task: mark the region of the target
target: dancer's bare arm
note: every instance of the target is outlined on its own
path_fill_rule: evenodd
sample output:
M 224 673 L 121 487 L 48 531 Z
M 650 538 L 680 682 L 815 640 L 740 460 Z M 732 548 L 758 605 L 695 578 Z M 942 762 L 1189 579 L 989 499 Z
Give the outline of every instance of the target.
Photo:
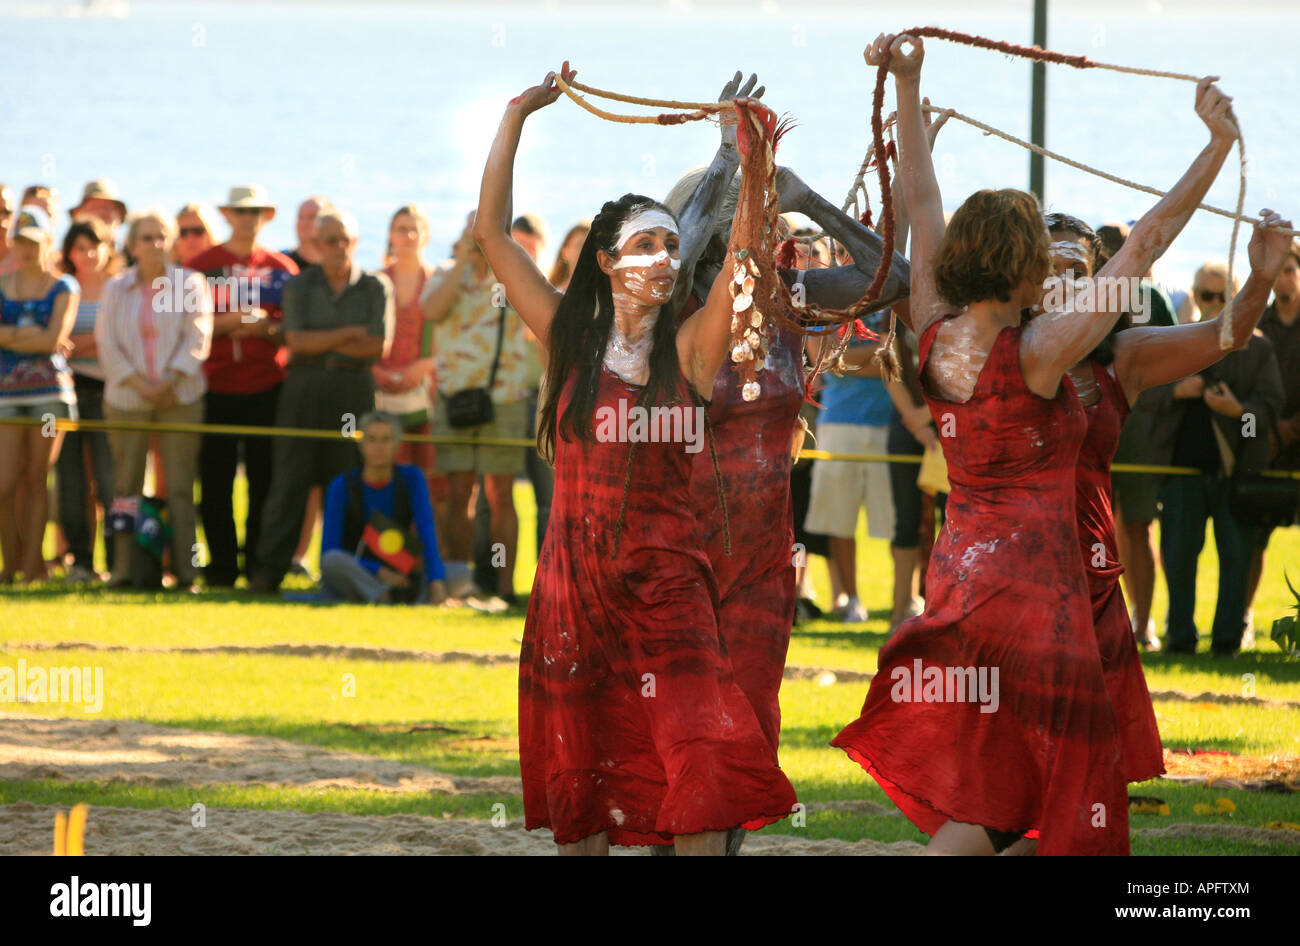
M 899 160 L 899 186 L 910 212 L 912 233 L 910 283 L 910 328 L 919 338 L 928 324 L 940 314 L 941 301 L 934 284 L 932 260 L 945 232 L 941 195 L 931 157 L 922 110 L 919 80 L 925 50 L 920 39 L 905 35 L 881 35 L 867 50 L 865 56 L 869 65 L 878 65 L 889 53 L 889 71 L 894 75 L 897 95 Z
M 1210 141 L 1173 188 L 1135 224 L 1120 250 L 1098 271 L 1097 276 L 1144 277 L 1185 226 L 1215 180 L 1238 135 L 1238 130 L 1231 108 L 1232 99 L 1212 84 L 1217 77 L 1207 77 L 1197 84 L 1195 111 L 1210 130 Z
M 1222 313 L 1213 320 L 1173 326 L 1154 326 L 1135 328 L 1118 333 L 1114 340 L 1114 370 L 1131 406 L 1143 390 L 1195 374 L 1228 354 L 1219 346 Z M 1249 249 L 1251 272 L 1243 287 L 1230 301 L 1234 351 L 1246 346 L 1267 304 L 1273 284 L 1290 255 L 1291 239 L 1280 230 L 1291 229 L 1292 224 L 1266 208 L 1261 212 L 1262 222 L 1256 225 Z
M 700 395 L 710 400 L 717 375 L 728 355 L 732 330 L 733 301 L 726 287 L 732 277 L 732 267 L 724 264 L 714 281 L 705 304 L 683 323 L 677 333 L 678 354 L 683 373 Z
M 497 278 L 504 284 L 508 299 L 528 327 L 545 346 L 548 342 L 550 326 L 558 307 L 562 294 L 552 286 L 525 250 L 511 238 L 513 167 L 524 120 L 533 112 L 554 102 L 561 92 L 554 82 L 555 72 L 549 72 L 540 85 L 532 87 L 510 102 L 504 114 L 485 166 L 473 235 Z M 577 72 L 571 70 L 563 76 L 569 82 Z
M 737 144 L 737 132 L 733 114 L 723 116 L 721 123 L 721 143 L 711 163 L 678 217 L 681 265 L 670 305 L 678 307 L 692 291 L 695 266 L 707 246 L 717 224 L 720 210 L 729 185 L 739 166 L 740 156 Z M 742 84 L 742 73 L 737 71 L 718 96 L 720 102 L 746 97 L 759 99 L 766 88 L 761 86 L 753 90 L 758 78 L 753 74 Z

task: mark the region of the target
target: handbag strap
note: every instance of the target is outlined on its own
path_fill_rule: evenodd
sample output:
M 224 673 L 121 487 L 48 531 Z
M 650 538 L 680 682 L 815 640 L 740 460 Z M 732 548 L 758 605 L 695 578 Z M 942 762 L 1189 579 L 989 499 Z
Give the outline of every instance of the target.
M 495 382 L 502 346 L 504 330 L 504 324 L 506 317 L 506 307 L 503 305 L 499 307 L 500 314 L 496 344 L 493 361 L 486 389 L 490 394 Z

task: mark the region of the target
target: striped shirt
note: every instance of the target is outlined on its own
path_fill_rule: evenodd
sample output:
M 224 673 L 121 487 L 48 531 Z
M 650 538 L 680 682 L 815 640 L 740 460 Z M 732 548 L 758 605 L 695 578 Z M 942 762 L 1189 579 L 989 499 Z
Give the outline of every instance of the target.
M 93 334 L 100 302 L 82 299 L 79 303 L 71 335 L 84 335 Z M 68 359 L 68 364 L 75 374 L 100 380 L 104 380 L 104 372 L 97 358 L 77 357 L 74 351 L 74 356 Z
M 140 286 L 135 266 L 105 284 L 94 329 L 100 364 L 105 374 L 105 402 L 121 410 L 149 410 L 153 405 L 124 382 L 135 374 L 153 382 L 164 381 L 170 371 L 181 376 L 174 389 L 178 403 L 190 404 L 202 397 L 207 388 L 202 368 L 210 350 L 213 327 L 213 306 L 211 292 L 201 274 L 168 264 L 164 276 L 154 280 L 152 286 Z

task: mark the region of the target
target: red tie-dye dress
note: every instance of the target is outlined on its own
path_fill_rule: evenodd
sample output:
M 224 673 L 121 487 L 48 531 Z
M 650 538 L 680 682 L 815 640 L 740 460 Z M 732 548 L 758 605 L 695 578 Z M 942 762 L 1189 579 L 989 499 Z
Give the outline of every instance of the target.
M 1117 854 L 1127 849 L 1126 795 L 1114 774 L 1118 756 L 1117 733 L 1097 646 L 1075 517 L 1075 469 L 1087 422 L 1068 378 L 1050 401 L 1028 390 L 1019 364 L 1021 326 L 1005 327 L 997 337 L 969 400 L 959 404 L 924 392 L 942 438 L 952 486 L 944 529 L 935 543 L 928 571 L 926 613 L 903 624 L 883 648 L 861 715 L 832 741 L 866 769 L 917 828 L 931 835 L 949 820 L 1017 834 L 1039 829 L 1038 854 Z M 920 346 L 922 378 L 940 321 L 923 331 Z
M 757 377 L 761 393 L 756 401 L 743 401 L 741 380 L 729 361 L 724 365 L 715 383 L 709 414 L 730 526 L 731 552 L 727 554 L 714 468 L 707 450 L 695 455 L 691 489 L 704 533 L 705 547 L 717 581 L 720 600 L 718 615 L 719 629 L 739 685 L 748 698 L 773 749 L 778 745 L 780 726 L 779 694 L 791 632 L 795 603 L 793 510 L 790 493 L 791 445 L 804 395 L 800 336 L 787 330 L 774 329 L 764 369 Z
M 1164 773 L 1161 740 L 1120 583 L 1123 569 L 1119 562 L 1111 497 L 1110 468 L 1122 428 L 1130 409 L 1121 384 L 1107 368 L 1090 360 L 1099 388 L 1098 402 L 1085 408 L 1089 428 L 1080 452 L 1076 480 L 1076 501 L 1079 537 L 1086 568 L 1096 636 L 1106 682 L 1118 726 L 1121 752 L 1119 769 L 1123 782 L 1143 781 Z
M 796 797 L 746 697 L 737 684 L 717 631 L 717 589 L 689 491 L 693 456 L 682 442 L 571 441 L 557 437 L 556 482 L 550 521 L 530 599 L 521 654 L 519 690 L 520 757 L 527 829 L 551 827 L 558 843 L 571 843 L 605 830 L 612 845 L 670 844 L 673 837 L 740 826 L 755 829 L 789 815 Z M 595 409 L 634 405 L 642 390 L 601 369 Z M 677 398 L 685 410 L 695 406 L 683 377 Z M 561 396 L 560 416 L 572 396 L 572 379 Z

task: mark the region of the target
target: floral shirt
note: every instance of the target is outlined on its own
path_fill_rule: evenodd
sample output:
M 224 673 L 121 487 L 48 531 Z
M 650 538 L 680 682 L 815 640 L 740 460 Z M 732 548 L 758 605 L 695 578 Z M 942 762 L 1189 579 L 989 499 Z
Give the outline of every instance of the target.
M 446 316 L 434 329 L 435 357 L 435 376 L 439 392 L 446 397 L 469 388 L 488 386 L 502 308 L 493 303 L 505 303 L 504 290 L 490 271 L 479 281 L 471 266 L 462 270 L 461 287 Z M 500 357 L 491 396 L 494 403 L 504 404 L 523 400 L 529 389 L 528 345 L 522 320 L 513 308 L 505 304 L 505 322 Z M 437 290 L 455 269 L 453 264 L 443 264 L 426 282 L 423 297 L 427 297 Z

